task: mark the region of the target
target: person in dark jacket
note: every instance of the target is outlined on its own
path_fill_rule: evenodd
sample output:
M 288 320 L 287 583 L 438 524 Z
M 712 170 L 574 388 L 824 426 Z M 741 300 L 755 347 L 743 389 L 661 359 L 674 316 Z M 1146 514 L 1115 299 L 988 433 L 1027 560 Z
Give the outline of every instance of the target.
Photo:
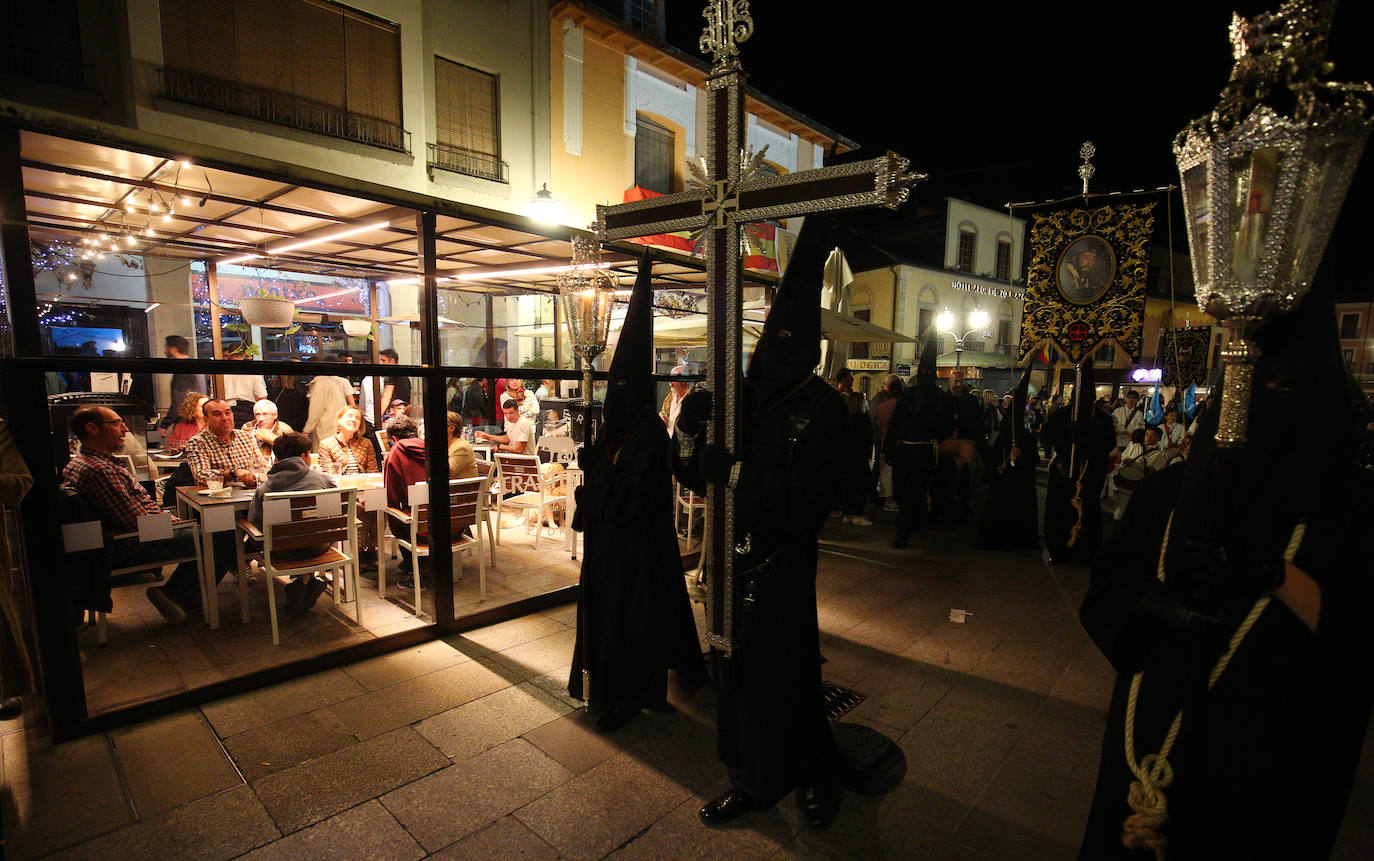
M 323 490 L 337 486 L 330 477 L 310 467 L 305 458 L 311 450 L 310 437 L 298 432 L 286 432 L 276 438 L 271 448 L 277 462 L 268 470 L 265 482 L 257 488 L 248 512 L 248 520 L 260 529 L 263 524 L 263 503 L 265 494 L 290 491 Z M 286 610 L 294 615 L 301 615 L 310 609 L 327 587 L 325 581 L 312 573 L 295 577 L 283 590 Z M 329 550 L 329 544 L 322 544 L 273 552 L 274 560 L 310 559 Z

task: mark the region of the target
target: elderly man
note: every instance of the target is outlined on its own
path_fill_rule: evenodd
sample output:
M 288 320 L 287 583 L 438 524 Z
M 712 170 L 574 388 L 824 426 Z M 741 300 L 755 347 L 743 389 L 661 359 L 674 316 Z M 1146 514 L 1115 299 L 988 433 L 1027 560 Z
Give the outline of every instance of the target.
M 669 384 L 670 390 L 663 402 L 659 415 L 666 426 L 670 437 L 674 436 L 682 399 L 691 391 L 692 385 L 689 381 L 670 380 Z M 676 365 L 670 372 L 670 377 L 682 377 L 691 372 L 687 365 Z
M 530 420 L 522 416 L 515 402 L 508 399 L 505 403 L 503 409 L 505 421 L 505 434 L 495 435 L 480 431 L 474 432 L 476 437 L 498 443 L 497 451 L 521 454 L 533 453 L 534 437 L 533 425 Z
M 254 420 L 243 425 L 242 430 L 251 432 L 265 459 L 270 459 L 274 442 L 282 435 L 294 431 L 290 425 L 278 419 L 278 408 L 274 402 L 266 398 L 261 398 L 254 405 Z
M 75 412 L 70 421 L 70 429 L 80 443 L 82 448 L 64 467 L 62 475 L 65 486 L 82 497 L 97 510 L 103 524 L 113 533 L 135 532 L 139 516 L 163 512 L 146 489 L 114 454 L 122 450 L 127 426 L 117 413 L 104 406 L 85 406 Z M 201 602 L 198 572 L 195 562 L 182 562 L 163 586 L 149 588 L 146 593 L 149 600 L 168 621 L 177 624 L 185 622 L 189 613 L 199 611 Z M 194 555 L 194 541 L 190 533 L 180 532 L 172 539 L 143 543 L 136 540 L 116 542 L 110 549 L 111 562 L 122 566 Z M 215 535 L 216 550 L 233 555 L 232 532 L 222 532 Z
M 183 452 L 196 484 L 205 484 L 208 479 L 217 477 L 227 482 L 237 481 L 249 487 L 256 485 L 256 472 L 266 469 L 266 462 L 251 432 L 235 428 L 232 407 L 222 399 L 210 399 L 202 407 L 206 420 L 206 428 L 188 440 Z

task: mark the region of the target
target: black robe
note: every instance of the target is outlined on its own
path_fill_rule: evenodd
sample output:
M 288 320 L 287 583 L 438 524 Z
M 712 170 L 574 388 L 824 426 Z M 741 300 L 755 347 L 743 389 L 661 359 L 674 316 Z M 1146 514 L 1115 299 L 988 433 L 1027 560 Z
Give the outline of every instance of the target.
M 1231 626 L 1187 635 L 1148 621 L 1139 611 L 1141 596 L 1156 586 L 1155 574 L 1164 530 L 1184 478 L 1183 464 L 1149 476 L 1131 498 L 1125 516 L 1098 556 L 1080 616 L 1084 626 L 1119 674 L 1111 703 L 1095 794 L 1080 859 L 1153 858 L 1153 854 L 1124 849 L 1120 839 L 1131 775 L 1125 763 L 1123 725 L 1132 673 L 1145 670 L 1135 722 L 1136 758 L 1157 753 L 1175 713 L 1183 705 L 1185 717 L 1170 761 L 1175 782 L 1165 790 L 1170 819 L 1165 828 L 1169 859 L 1326 859 L 1337 835 L 1360 757 L 1374 683 L 1369 659 L 1374 642 L 1367 612 L 1374 603 L 1374 574 L 1362 549 L 1374 511 L 1374 484 L 1369 473 L 1356 470 L 1330 477 L 1324 505 L 1313 515 L 1294 563 L 1321 585 L 1321 618 L 1315 635 L 1277 598 L 1264 610 L 1212 691 L 1206 691 L 1206 678 L 1250 600 L 1240 599 L 1218 604 Z
M 848 410 L 837 392 L 813 376 L 746 420 L 735 503 L 737 543 L 749 538 L 750 552 L 736 558 L 735 606 L 738 647 L 719 676 L 717 727 L 719 757 L 728 767 L 733 785 L 746 791 L 757 808 L 769 808 L 795 787 L 831 777 L 835 764 L 834 746 L 824 709 L 816 602 L 817 534 L 839 497 L 844 468 L 843 451 L 850 421 Z M 763 564 L 767 573 L 758 576 L 752 607 L 744 607 L 743 594 L 750 570 Z M 679 462 L 679 476 L 685 480 L 699 473 L 693 462 Z
M 1011 434 L 1010 423 L 1004 422 L 996 444 L 990 449 L 995 460 L 987 466 L 986 473 L 990 486 L 978 527 L 976 547 L 990 549 L 1039 549 L 1038 502 L 1035 489 L 1038 458 L 1034 443 L 1024 430 L 1019 431 L 1021 456 L 1014 462 L 1010 462 Z
M 1054 456 L 1049 469 L 1043 527 L 1045 545 L 1057 561 L 1068 561 L 1086 564 L 1091 562 L 1102 542 L 1101 509 L 1101 493 L 1107 470 L 1108 457 L 1115 445 L 1115 428 L 1110 417 L 1095 411 L 1087 419 L 1073 422 L 1066 406 L 1052 414 L 1044 426 L 1043 435 L 1053 448 Z
M 688 597 L 673 519 L 670 442 L 661 420 L 648 413 L 626 430 L 614 449 L 601 440 L 584 450 L 580 463 L 585 474 L 576 515 L 586 536 L 577 617 L 577 634 L 568 689 L 572 697 L 583 698 L 582 669 L 589 669 L 591 703 L 606 706 L 654 706 L 665 701 L 668 668 L 678 669 L 694 679 L 704 676 L 700 645 Z
M 894 490 L 899 506 L 897 537 L 901 540 L 919 531 L 928 522 L 930 511 L 930 486 L 937 460 L 934 444 L 949 430 L 950 415 L 943 405 L 949 394 L 931 385 L 916 385 L 903 390 L 894 408 L 885 444 L 885 454 L 892 462 Z

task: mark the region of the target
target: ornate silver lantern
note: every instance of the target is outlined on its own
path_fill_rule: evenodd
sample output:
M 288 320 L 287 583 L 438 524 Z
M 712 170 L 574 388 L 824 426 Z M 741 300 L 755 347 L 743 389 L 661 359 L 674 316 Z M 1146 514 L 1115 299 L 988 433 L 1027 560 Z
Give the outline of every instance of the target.
M 1175 139 L 1174 150 L 1181 177 L 1198 306 L 1224 324 L 1230 341 L 1222 356 L 1226 369 L 1218 441 L 1223 448 L 1243 446 L 1253 369 L 1259 351 L 1247 336 L 1267 315 L 1289 311 L 1307 294 L 1370 131 L 1369 84 L 1346 84 L 1318 80 L 1332 70 L 1325 56 L 1335 0 L 1286 0 L 1278 11 L 1246 20 L 1234 14 L 1229 32 L 1236 64 L 1213 112 L 1190 123 Z
M 573 241 L 572 267 L 558 276 L 558 288 L 573 350 L 583 360 L 583 399 L 589 415 L 592 402 L 593 362 L 606 348 L 617 280 L 597 262 L 598 245 L 594 240 L 577 236 Z

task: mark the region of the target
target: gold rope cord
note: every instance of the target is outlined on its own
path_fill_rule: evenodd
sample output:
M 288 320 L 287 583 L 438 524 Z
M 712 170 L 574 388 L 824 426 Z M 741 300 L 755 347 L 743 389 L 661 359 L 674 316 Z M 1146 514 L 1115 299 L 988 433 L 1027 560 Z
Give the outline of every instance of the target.
M 1122 840 L 1125 847 L 1154 850 L 1157 861 L 1163 861 L 1168 840 L 1161 830 L 1168 820 L 1167 800 L 1163 791 L 1172 784 L 1174 775 L 1168 758 L 1181 726 L 1182 710 L 1177 713 L 1171 723 L 1158 754 L 1145 755 L 1138 763 L 1135 758 L 1134 721 L 1143 672 L 1136 672 L 1132 678 L 1125 719 L 1125 753 L 1128 766 L 1135 778 L 1128 791 L 1128 804 L 1133 812 L 1123 821 Z M 1267 595 L 1258 599 L 1230 639 L 1227 649 L 1214 666 L 1208 678 L 1207 689 L 1211 689 L 1220 678 L 1239 646 L 1272 599 Z M 1285 562 L 1292 562 L 1305 534 L 1305 524 L 1300 523 L 1295 526 L 1283 555 Z M 1162 583 L 1165 578 L 1164 563 L 1173 516 L 1171 511 L 1166 527 L 1160 550 L 1156 576 Z

